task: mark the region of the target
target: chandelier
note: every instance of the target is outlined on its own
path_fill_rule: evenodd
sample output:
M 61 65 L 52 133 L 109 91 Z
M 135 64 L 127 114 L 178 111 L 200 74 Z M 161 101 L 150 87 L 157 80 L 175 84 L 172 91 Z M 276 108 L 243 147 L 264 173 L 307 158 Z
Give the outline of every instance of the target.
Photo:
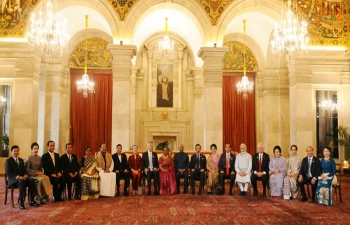
M 6 98 L 5 98 L 2 96 L 0 96 L 0 108 L 2 108 L 6 106 Z
M 238 94 L 242 94 L 244 100 L 248 99 L 248 94 L 251 94 L 253 91 L 253 83 L 251 82 L 249 82 L 248 78 L 246 75 L 246 42 L 245 38 L 246 24 L 246 20 L 243 20 L 244 28 L 244 70 L 243 74 L 242 81 L 240 82 L 236 85 Z
M 84 98 L 86 98 L 88 97 L 88 93 L 93 93 L 95 92 L 94 87 L 94 83 L 90 81 L 89 82 L 89 77 L 87 73 L 87 35 L 88 19 L 88 15 L 86 15 L 86 31 L 85 50 L 85 57 L 84 55 L 85 60 L 84 73 L 82 77 L 82 80 L 78 81 L 77 82 L 77 89 L 78 93 L 83 93 Z
M 59 57 L 66 53 L 68 49 L 68 45 L 69 37 L 66 32 L 67 28 L 66 24 L 67 20 L 63 19 L 62 16 L 57 14 L 57 4 L 58 0 L 41 0 L 41 7 L 37 19 L 34 13 L 32 14 L 31 23 L 31 28 L 28 34 L 28 42 L 30 49 L 31 49 L 42 57 L 48 59 L 52 57 Z
M 173 50 L 174 48 L 174 42 L 169 43 L 171 42 L 170 41 L 168 34 L 168 19 L 166 16 L 165 21 L 165 35 L 162 41 L 159 42 L 159 51 L 164 51 Z
M 272 52 L 281 56 L 286 49 L 287 53 L 286 58 L 289 66 L 294 65 L 294 58 L 293 53 L 296 52 L 300 53 L 307 52 L 307 48 L 309 39 L 307 35 L 307 22 L 302 21 L 300 25 L 298 18 L 298 14 L 297 3 L 293 1 L 293 6 L 292 4 L 292 0 L 283 0 L 288 3 L 284 5 L 282 13 L 282 18 L 284 14 L 284 17 L 279 25 L 276 23 L 273 34 L 273 41 L 271 42 L 272 48 Z
M 336 113 L 338 110 L 338 104 L 333 102 L 332 100 L 323 100 L 319 105 L 318 104 L 319 108 L 323 109 L 323 111 L 329 111 L 333 113 Z

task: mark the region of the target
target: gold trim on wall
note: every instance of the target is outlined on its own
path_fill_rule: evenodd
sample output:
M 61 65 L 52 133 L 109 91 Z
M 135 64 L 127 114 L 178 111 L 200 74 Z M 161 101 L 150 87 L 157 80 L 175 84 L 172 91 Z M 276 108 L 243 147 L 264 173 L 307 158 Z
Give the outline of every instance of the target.
M 127 14 L 131 9 L 133 6 L 138 0 L 109 0 L 109 1 L 113 7 L 118 16 L 121 21 L 125 21 L 124 20 Z
M 216 25 L 218 20 L 222 13 L 234 0 L 197 0 L 201 5 L 202 7 L 206 12 L 210 19 L 213 26 L 215 26 Z
M 110 69 L 112 66 L 112 56 L 107 48 L 108 42 L 102 39 L 96 38 L 91 38 L 87 40 L 87 67 L 90 69 Z M 85 40 L 78 44 L 72 52 L 69 61 L 69 68 L 84 68 L 85 58 Z
M 229 51 L 224 55 L 222 60 L 223 64 L 223 71 L 226 72 L 243 72 L 244 64 L 244 46 L 242 43 L 236 42 L 227 42 L 222 46 L 227 47 L 229 47 Z M 249 48 L 246 47 L 246 66 L 247 72 L 257 72 L 258 70 L 258 64 L 256 59 L 254 55 Z

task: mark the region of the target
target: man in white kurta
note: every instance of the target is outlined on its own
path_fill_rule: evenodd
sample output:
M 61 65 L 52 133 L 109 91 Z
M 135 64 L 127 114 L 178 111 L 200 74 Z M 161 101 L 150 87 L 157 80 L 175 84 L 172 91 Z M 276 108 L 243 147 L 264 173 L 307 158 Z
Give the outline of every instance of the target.
M 246 146 L 243 142 L 240 146 L 240 152 L 236 157 L 235 167 L 236 173 L 236 181 L 240 188 L 240 195 L 243 196 L 247 196 L 247 192 L 249 183 L 250 183 L 252 164 L 252 159 L 250 154 L 246 152 Z
M 107 152 L 106 144 L 104 143 L 100 145 L 100 150 L 97 154 L 95 161 L 96 161 L 96 167 L 99 172 L 100 180 L 100 196 L 111 196 L 111 197 L 115 195 L 116 178 L 116 174 L 113 172 L 114 165 L 113 160 L 111 154 Z

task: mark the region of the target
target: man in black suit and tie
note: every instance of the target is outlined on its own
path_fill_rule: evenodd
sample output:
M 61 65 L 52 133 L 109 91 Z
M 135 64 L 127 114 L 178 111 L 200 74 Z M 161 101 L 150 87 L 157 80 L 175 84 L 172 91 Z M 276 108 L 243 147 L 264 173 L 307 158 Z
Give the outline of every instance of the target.
M 75 182 L 76 184 L 75 193 L 75 197 L 73 197 L 77 200 L 80 200 L 80 196 L 81 178 L 79 173 L 80 169 L 80 166 L 76 155 L 72 153 L 72 147 L 71 143 L 67 143 L 66 146 L 66 154 L 62 155 L 61 158 L 63 173 L 63 175 L 67 183 L 68 193 L 68 198 L 69 202 L 72 199 L 71 196 L 72 183 Z
M 117 153 L 113 154 L 112 157 L 114 164 L 114 170 L 113 170 L 116 174 L 116 178 L 117 192 L 115 196 L 120 196 L 120 179 L 123 178 L 124 180 L 124 196 L 129 196 L 127 189 L 129 187 L 130 183 L 129 172 L 129 168 L 127 162 L 127 158 L 125 153 L 122 153 L 122 146 L 123 145 L 119 144 L 115 147 L 117 148 Z
M 176 172 L 177 194 L 178 193 L 179 195 L 180 189 L 180 179 L 182 175 L 184 178 L 184 189 L 183 193 L 185 194 L 187 193 L 188 185 L 188 174 L 189 162 L 189 158 L 188 154 L 184 152 L 184 145 L 181 143 L 179 146 L 179 152 L 174 155 L 174 164 Z
M 200 185 L 198 195 L 201 195 L 202 193 L 202 189 L 204 189 L 204 185 L 206 168 L 206 157 L 202 154 L 200 154 L 201 149 L 201 145 L 200 144 L 196 144 L 195 146 L 196 154 L 192 155 L 191 157 L 190 164 L 191 176 L 191 180 L 192 196 L 195 192 L 194 182 L 195 178 L 196 177 L 200 177 Z
M 65 180 L 62 174 L 62 167 L 60 158 L 58 154 L 54 152 L 55 148 L 55 142 L 51 140 L 47 142 L 48 152 L 43 154 L 42 157 L 42 166 L 44 170 L 45 175 L 47 175 L 50 179 L 50 181 L 53 187 L 53 200 L 54 202 L 61 201 L 61 197 L 62 191 L 63 191 L 66 184 Z
M 306 149 L 307 157 L 305 157 L 302 161 L 298 180 L 299 182 L 300 191 L 301 195 L 301 201 L 307 201 L 304 185 L 308 183 L 312 183 L 312 200 L 314 203 L 315 199 L 315 195 L 318 179 L 318 178 L 322 173 L 322 169 L 320 161 L 317 157 L 313 156 L 313 148 L 309 145 Z
M 24 201 L 26 196 L 26 181 L 28 176 L 27 173 L 24 163 L 23 159 L 18 157 L 20 148 L 16 145 L 15 145 L 11 147 L 12 157 L 8 158 L 5 163 L 5 167 L 6 173 L 8 177 L 8 186 L 14 186 L 19 188 L 19 199 L 20 203 L 19 207 L 22 211 L 23 210 L 25 209 L 24 205 Z
M 157 153 L 154 153 L 153 150 L 153 143 L 151 140 L 147 145 L 149 150 L 142 154 L 142 163 L 144 172 L 147 177 L 148 191 L 148 195 L 151 195 L 151 180 L 152 176 L 154 180 L 154 186 L 155 190 L 154 191 L 154 195 L 159 195 L 158 186 L 158 173 L 159 169 L 158 158 Z
M 264 147 L 262 142 L 258 143 L 257 148 L 258 152 L 253 156 L 252 163 L 252 170 L 253 172 L 251 177 L 251 181 L 253 188 L 253 196 L 257 196 L 258 195 L 257 184 L 257 180 L 260 179 L 262 180 L 263 190 L 263 196 L 266 197 L 266 186 L 268 181 L 269 175 L 269 155 L 265 153 L 264 152 Z
M 225 179 L 230 179 L 230 186 L 229 195 L 231 196 L 233 195 L 232 190 L 235 180 L 236 175 L 235 166 L 235 156 L 231 151 L 231 144 L 226 142 L 225 147 L 225 153 L 221 154 L 218 167 L 219 167 L 219 181 L 221 188 L 221 195 L 225 195 Z

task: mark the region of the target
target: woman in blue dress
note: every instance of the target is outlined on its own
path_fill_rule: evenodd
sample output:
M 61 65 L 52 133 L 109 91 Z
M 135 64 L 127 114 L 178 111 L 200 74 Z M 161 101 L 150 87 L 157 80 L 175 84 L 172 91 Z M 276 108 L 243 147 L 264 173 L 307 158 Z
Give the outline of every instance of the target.
M 332 205 L 332 182 L 335 176 L 336 170 L 336 165 L 334 159 L 329 156 L 331 156 L 331 152 L 330 147 L 326 146 L 323 151 L 323 155 L 324 155 L 323 159 L 321 161 L 322 171 L 323 171 L 322 175 L 318 178 L 318 182 L 316 191 L 316 195 L 317 203 L 319 204 L 328 205 Z

